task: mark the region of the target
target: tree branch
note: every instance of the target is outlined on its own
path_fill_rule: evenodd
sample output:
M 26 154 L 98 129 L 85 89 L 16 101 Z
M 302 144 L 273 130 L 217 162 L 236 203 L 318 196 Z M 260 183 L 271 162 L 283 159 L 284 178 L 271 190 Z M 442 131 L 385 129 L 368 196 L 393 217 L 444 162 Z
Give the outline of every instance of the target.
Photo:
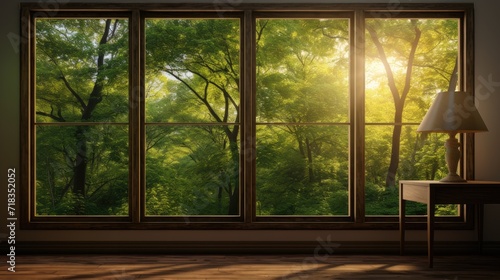
M 423 68 L 428 68 L 433 70 L 439 75 L 444 78 L 444 79 L 449 80 L 449 79 L 452 74 L 444 70 L 433 65 L 422 64 L 414 63 L 413 66 Z
M 199 73 L 186 69 L 187 70 L 205 80 L 205 86 L 204 97 L 203 97 L 192 87 L 183 79 L 172 71 L 168 69 L 164 70 L 171 75 L 183 84 L 206 106 L 210 113 L 216 120 L 218 122 L 222 122 L 221 118 L 218 115 L 208 101 L 206 97 L 207 97 L 207 88 L 209 83 L 207 79 Z
M 156 133 L 151 137 L 147 137 L 146 150 L 147 151 L 148 151 L 154 147 L 162 140 L 166 137 L 168 133 L 164 132 L 158 132 L 160 133 Z
M 210 83 L 222 91 L 225 96 L 227 96 L 227 97 L 233 105 L 237 111 L 238 113 L 239 111 L 239 106 L 232 97 L 224 88 L 217 84 L 211 81 L 210 82 Z
M 256 30 L 257 35 L 256 38 L 256 44 L 257 46 L 261 38 L 264 30 L 269 22 L 269 20 L 265 20 L 265 21 L 262 20 L 258 22 L 261 23 L 261 22 L 263 23 L 258 26 L 262 28 Z
M 366 28 L 370 34 L 371 37 L 376 47 L 387 74 L 388 82 L 395 104 L 399 104 L 400 98 L 399 92 L 397 88 L 392 70 L 386 56 L 385 51 L 381 43 L 376 32 L 372 26 L 366 25 Z
M 87 106 L 87 105 L 77 92 L 73 89 L 67 80 L 65 76 L 61 70 L 60 69 L 60 74 L 61 74 L 60 78 L 64 83 L 66 87 L 71 93 L 78 102 L 82 108 L 82 111 L 86 110 Z
M 458 57 L 455 62 L 455 65 L 452 73 L 450 79 L 448 90 L 448 92 L 454 92 L 456 88 L 458 80 Z
M 200 96 L 197 91 L 193 88 L 185 81 L 179 76 L 175 74 L 173 69 L 165 69 L 165 73 L 166 72 L 171 75 L 176 79 L 186 86 L 199 100 L 203 101 L 203 97 Z
M 65 86 L 70 92 L 80 105 L 82 107 L 82 111 L 85 110 L 87 105 L 85 103 L 78 93 L 74 90 L 66 78 L 59 65 L 55 59 L 42 48 L 41 49 L 44 53 L 49 59 L 56 67 L 58 70 L 60 74 L 59 78 L 62 80 Z
M 61 122 L 65 122 L 65 119 L 60 116 L 60 109 L 59 108 L 59 112 L 58 114 L 59 116 L 52 115 L 52 110 L 50 114 L 44 112 L 38 111 L 36 111 L 36 114 L 39 115 L 48 117 L 56 121 Z
M 105 25 L 104 32 L 99 42 L 98 54 L 97 63 L 97 69 L 96 80 L 88 101 L 87 106 L 84 111 L 82 115 L 82 119 L 86 120 L 90 119 L 92 113 L 95 108 L 102 100 L 103 80 L 102 73 L 104 66 L 104 60 L 105 52 L 102 48 L 103 45 L 107 44 L 110 31 L 111 19 L 107 19 Z
M 60 196 L 59 201 L 61 201 L 69 190 L 70 188 L 73 183 L 73 177 L 70 178 L 70 179 L 64 187 L 63 191 L 62 191 Z
M 93 192 L 88 195 L 89 200 L 90 199 L 100 190 L 109 183 L 115 180 L 119 179 L 119 177 L 115 177 L 108 179 L 103 182 L 98 186 L 95 188 Z
M 421 31 L 418 27 L 416 23 L 416 20 L 411 20 L 412 24 L 414 27 L 415 33 L 415 37 L 412 43 L 411 49 L 408 60 L 406 75 L 405 82 L 405 86 L 402 93 L 401 99 L 403 103 L 407 96 L 409 92 L 411 85 L 412 70 L 415 57 L 416 50 L 418 46 L 421 35 Z
M 328 38 L 335 39 L 339 39 L 346 40 L 347 42 L 348 38 L 341 36 L 335 36 L 327 34 L 324 27 L 322 27 L 321 30 L 322 31 L 322 35 Z

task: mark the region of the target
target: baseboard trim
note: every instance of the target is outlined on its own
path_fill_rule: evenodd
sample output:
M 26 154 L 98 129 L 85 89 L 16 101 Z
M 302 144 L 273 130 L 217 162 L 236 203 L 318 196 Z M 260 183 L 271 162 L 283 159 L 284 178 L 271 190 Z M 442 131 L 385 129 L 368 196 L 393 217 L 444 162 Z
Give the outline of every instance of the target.
M 16 242 L 16 254 L 139 254 L 323 254 L 399 254 L 399 242 L 337 242 L 333 241 L 303 242 L 177 242 L 153 242 L 149 241 L 141 242 L 136 241 L 124 242 L 90 242 L 86 241 L 70 242 Z M 435 242 L 435 254 L 474 254 L 479 253 L 479 247 L 477 242 Z M 427 242 L 406 242 L 405 249 L 406 254 L 427 254 Z M 483 242 L 483 254 L 500 255 L 500 242 Z M 6 243 L 1 244 L 6 247 Z

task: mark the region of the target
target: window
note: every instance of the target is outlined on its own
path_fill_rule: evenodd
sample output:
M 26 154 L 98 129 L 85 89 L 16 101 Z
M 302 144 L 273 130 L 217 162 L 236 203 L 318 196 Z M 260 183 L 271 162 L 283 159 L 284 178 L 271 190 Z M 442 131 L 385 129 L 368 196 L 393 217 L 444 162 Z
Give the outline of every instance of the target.
M 128 121 L 128 19 L 114 18 L 35 18 L 36 31 L 35 36 L 36 46 L 34 51 L 35 63 L 33 120 L 35 185 L 35 215 L 40 216 L 65 215 L 128 215 L 128 164 L 129 160 Z
M 256 111 L 256 215 L 261 218 L 272 216 L 348 216 L 350 212 L 349 189 L 351 185 L 349 172 L 352 123 L 352 112 L 349 108 L 351 97 L 349 80 L 351 56 L 350 45 L 352 33 L 350 29 L 350 14 L 315 14 L 313 18 L 305 18 L 301 15 L 289 15 L 283 18 L 264 13 L 256 16 Z
M 69 4 L 56 13 L 45 13 L 33 4 L 23 4 L 24 41 L 22 51 L 22 125 L 23 169 L 27 175 L 23 182 L 23 228 L 131 228 L 256 229 L 395 228 L 398 211 L 398 180 L 403 179 L 438 179 L 445 172 L 443 139 L 439 134 L 416 134 L 416 129 L 436 93 L 450 88 L 469 91 L 473 90 L 471 5 L 439 5 L 428 11 L 425 5 L 400 5 L 396 7 L 369 4 L 299 5 L 293 10 L 282 10 L 279 5 L 260 6 L 256 4 L 242 5 L 226 11 L 195 4 L 189 10 L 173 5 L 121 5 L 115 12 L 98 5 L 91 9 Z M 450 227 L 466 225 L 465 216 L 472 213 L 462 205 L 441 205 L 437 211 Z M 460 168 L 462 176 L 473 178 L 473 158 L 463 156 Z M 407 210 L 415 221 L 421 220 L 426 207 L 412 203 Z M 473 136 L 461 135 L 462 150 L 472 153 Z M 456 73 L 459 82 L 450 82 Z

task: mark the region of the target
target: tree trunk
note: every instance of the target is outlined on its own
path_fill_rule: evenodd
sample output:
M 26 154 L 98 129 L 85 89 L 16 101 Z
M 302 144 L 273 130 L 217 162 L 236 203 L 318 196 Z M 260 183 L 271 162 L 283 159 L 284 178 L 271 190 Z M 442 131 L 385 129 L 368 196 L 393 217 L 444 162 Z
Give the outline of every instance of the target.
M 306 137 L 306 144 L 307 154 L 308 166 L 308 170 L 309 182 L 311 183 L 315 182 L 314 170 L 313 165 L 313 159 L 310 144 L 308 137 Z
M 87 142 L 86 135 L 88 131 L 88 128 L 84 126 L 78 126 L 75 133 L 76 145 L 76 151 L 75 162 L 73 170 L 74 174 L 73 185 L 72 191 L 76 198 L 76 201 L 73 208 L 75 215 L 80 215 L 85 213 L 85 205 L 84 205 L 86 185 L 87 159 Z
M 399 164 L 400 140 L 402 128 L 402 117 L 404 105 L 407 97 L 410 90 L 412 73 L 416 50 L 421 36 L 421 31 L 417 25 L 417 20 L 413 19 L 411 22 L 414 28 L 415 36 L 412 42 L 407 64 L 404 87 L 400 93 L 396 84 L 395 78 L 386 55 L 384 48 L 374 28 L 368 25 L 366 27 L 377 49 L 377 51 L 386 71 L 388 81 L 388 85 L 393 97 L 395 108 L 395 115 L 394 119 L 395 125 L 393 131 L 392 141 L 391 158 L 386 178 L 386 187 L 395 187 L 395 182 L 396 174 Z
M 75 216 L 85 214 L 86 185 L 87 175 L 87 149 L 89 126 L 78 126 L 75 133 L 76 149 L 75 161 L 73 170 L 74 172 L 73 187 L 72 191 L 76 198 L 76 202 L 73 207 Z M 101 73 L 104 65 L 104 50 L 100 49 L 98 54 L 97 61 L 97 74 L 93 89 L 86 104 L 82 103 L 82 115 L 81 120 L 86 121 L 90 120 L 97 105 L 102 101 L 103 83 L 104 78 Z M 112 20 L 108 19 L 105 25 L 104 32 L 99 43 L 100 46 L 107 44 Z M 74 93 L 77 97 L 78 100 L 82 100 L 81 97 Z M 66 86 L 71 90 L 71 87 L 67 84 Z
M 396 183 L 395 184 L 396 173 L 398 169 L 399 164 L 400 152 L 400 141 L 402 129 L 402 125 L 398 124 L 402 122 L 402 106 L 398 106 L 400 110 L 396 110 L 395 121 L 396 125 L 394 126 L 392 138 L 392 142 L 391 157 L 389 166 L 386 178 L 386 187 L 394 187 Z
M 239 213 L 240 200 L 239 175 L 239 157 L 240 153 L 239 152 L 237 139 L 239 129 L 236 127 L 233 132 L 228 135 L 232 162 L 232 168 L 233 168 L 227 184 L 231 184 L 231 181 L 234 181 L 234 187 L 232 193 L 229 193 L 230 198 L 228 210 L 228 215 L 238 215 Z

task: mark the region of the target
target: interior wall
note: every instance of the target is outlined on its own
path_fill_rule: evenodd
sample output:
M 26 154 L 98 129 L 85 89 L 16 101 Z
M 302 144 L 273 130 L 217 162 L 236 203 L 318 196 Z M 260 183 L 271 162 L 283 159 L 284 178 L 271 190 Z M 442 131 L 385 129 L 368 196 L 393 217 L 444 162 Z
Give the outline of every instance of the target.
M 498 110 L 500 103 L 500 35 L 496 29 L 500 24 L 500 2 L 496 1 L 489 1 L 475 0 L 475 7 L 475 92 L 477 99 L 477 106 L 487 126 L 489 131 L 485 133 L 478 133 L 476 136 L 475 158 L 476 166 L 475 172 L 477 180 L 496 180 L 500 181 L 500 150 L 498 146 L 498 142 L 500 138 L 500 110 Z M 500 205 L 485 205 L 485 223 L 484 228 L 485 240 L 500 240 Z
M 486 124 L 490 131 L 476 136 L 476 178 L 480 180 L 500 180 L 500 149 L 496 148 L 500 137 L 500 109 L 500 66 L 500 34 L 497 29 L 500 25 L 500 1 L 474 0 L 465 1 L 455 0 L 421 1 L 413 0 L 347 1 L 326 0 L 314 2 L 325 3 L 357 2 L 362 3 L 386 3 L 392 7 L 400 3 L 433 3 L 462 2 L 475 4 L 476 93 L 478 97 L 477 104 Z M 329 236 L 333 241 L 399 241 L 399 234 L 397 230 L 389 231 L 352 231 L 348 230 L 334 231 L 308 231 L 304 230 L 290 231 L 186 231 L 164 231 L 160 230 L 146 231 L 52 231 L 45 230 L 24 231 L 18 229 L 16 235 L 17 241 L 126 241 L 130 240 L 167 241 L 199 241 L 204 240 L 217 241 L 315 241 L 319 237 L 324 239 Z M 32 1 L 10 0 L 0 2 L 1 9 L 0 40 L 1 73 L 0 82 L 0 205 L 7 201 L 7 168 L 19 168 L 19 59 L 18 44 L 20 39 L 19 2 L 36 2 L 54 7 L 69 0 L 52 0 Z M 491 205 L 486 207 L 485 222 L 485 241 L 500 241 L 500 205 Z M 452 241 L 457 240 L 472 241 L 476 239 L 475 231 L 437 231 L 435 237 L 437 241 L 442 240 Z M 199 0 L 197 1 L 169 1 L 173 2 L 202 2 L 235 6 L 242 2 L 265 2 L 286 3 L 297 2 L 310 3 L 306 0 L 247 1 L 241 0 Z M 408 240 L 426 240 L 425 231 L 408 231 Z M 6 210 L 0 210 L 0 224 L 4 224 L 7 218 Z M 6 234 L 6 226 L 0 226 L 0 234 Z M 80 0 L 70 2 L 100 2 L 96 0 Z M 105 2 L 141 2 L 139 1 L 122 1 L 109 0 Z M 170 2 L 166 0 L 151 0 L 150 2 Z M 16 173 L 18 179 L 25 174 Z

